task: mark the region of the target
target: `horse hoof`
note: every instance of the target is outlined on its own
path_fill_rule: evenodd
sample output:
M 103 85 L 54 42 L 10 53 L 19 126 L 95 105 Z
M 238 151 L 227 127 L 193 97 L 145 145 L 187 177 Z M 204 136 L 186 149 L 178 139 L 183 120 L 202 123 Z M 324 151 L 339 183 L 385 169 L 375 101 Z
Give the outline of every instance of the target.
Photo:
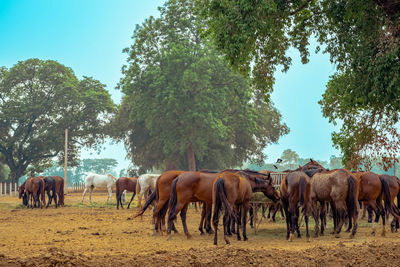
M 383 231 L 381 234 L 382 237 L 385 237 L 386 235 L 386 231 Z
M 189 234 L 186 234 L 187 239 L 191 239 L 193 237 Z
M 307 242 L 310 242 L 310 236 L 307 236 L 306 239 Z
M 340 235 L 339 234 L 335 234 L 335 238 L 340 238 Z M 350 238 L 352 238 L 350 237 Z M 351 235 L 350 235 L 351 236 Z
M 200 235 L 204 235 L 204 232 L 201 232 Z
M 167 238 L 167 242 L 168 241 L 172 240 L 172 235 L 170 233 Z
M 355 238 L 354 237 L 354 234 L 352 234 L 348 237 L 351 239 Z
M 244 236 L 243 241 L 248 241 L 248 239 L 249 238 L 245 237 Z
M 237 240 L 239 240 L 240 242 L 241 238 L 240 235 L 239 237 L 238 235 Z
M 345 232 L 349 233 L 350 231 L 350 229 L 347 229 Z
M 375 236 L 375 232 L 371 232 L 371 236 Z
M 290 234 L 289 241 L 292 242 L 293 240 L 293 234 Z

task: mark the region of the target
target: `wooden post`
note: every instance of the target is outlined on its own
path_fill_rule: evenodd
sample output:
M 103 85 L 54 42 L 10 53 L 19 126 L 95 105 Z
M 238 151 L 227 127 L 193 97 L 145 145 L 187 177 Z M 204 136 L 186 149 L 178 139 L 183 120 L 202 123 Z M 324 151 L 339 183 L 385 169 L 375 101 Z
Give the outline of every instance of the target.
M 0 196 L 4 195 L 3 194 L 3 183 L 0 183 Z
M 9 185 L 9 195 L 12 196 L 12 182 L 10 182 Z
M 18 183 L 17 182 L 14 184 L 14 188 L 15 196 L 17 196 L 18 187 Z
M 64 188 L 64 194 L 67 194 L 68 192 L 68 184 L 67 173 L 67 169 L 68 147 L 68 129 L 65 129 L 65 150 L 64 167 L 64 181 L 65 179 Z

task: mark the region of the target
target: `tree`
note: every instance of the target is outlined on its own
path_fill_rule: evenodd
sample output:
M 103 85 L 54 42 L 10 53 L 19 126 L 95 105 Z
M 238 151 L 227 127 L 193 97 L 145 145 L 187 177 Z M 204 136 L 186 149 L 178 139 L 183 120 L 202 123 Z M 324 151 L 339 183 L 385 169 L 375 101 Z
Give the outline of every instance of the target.
M 104 158 L 100 159 L 84 159 L 82 160 L 77 168 L 77 172 L 80 173 L 85 173 L 94 172 L 100 174 L 104 174 L 112 172 L 115 172 L 115 168 L 118 164 L 117 160 L 110 158 Z
M 330 158 L 329 167 L 331 170 L 336 169 L 343 168 L 342 161 L 342 157 L 337 157 L 333 155 Z
M 294 151 L 290 149 L 287 149 L 282 152 L 281 158 L 283 162 L 283 163 L 290 164 L 297 164 L 297 163 L 299 160 L 299 155 Z
M 125 95 L 116 121 L 116 125 L 127 124 L 124 134 L 119 138 L 124 138 L 134 164 L 140 167 L 140 172 L 154 168 L 165 169 L 175 169 L 179 168 L 193 170 L 200 168 L 223 168 L 240 164 L 246 159 L 263 160 L 264 156 L 262 150 L 266 144 L 277 141 L 280 136 L 288 132 L 288 128 L 280 122 L 281 116 L 272 104 L 266 102 L 261 98 L 257 98 L 257 92 L 251 88 L 247 80 L 232 71 L 222 59 L 210 42 L 200 38 L 200 32 L 204 25 L 198 14 L 192 1 L 184 0 L 170 0 L 161 8 L 159 20 L 151 17 L 135 29 L 133 38 L 135 43 L 125 51 L 129 54 L 128 65 L 123 68 L 124 76 L 120 83 L 120 87 Z
M 5 163 L 10 167 L 12 181 L 18 181 L 19 177 L 26 173 L 28 166 L 37 173 L 50 166 L 53 158 L 57 156 L 63 157 L 64 143 L 64 132 L 67 127 L 69 131 L 69 155 L 71 161 L 77 159 L 79 151 L 78 146 L 97 146 L 105 136 L 104 129 L 114 108 L 113 103 L 103 84 L 89 77 L 84 77 L 80 80 L 75 76 L 72 70 L 55 61 L 48 60 L 31 59 L 19 62 L 10 69 L 1 68 L 0 75 L 0 152 L 5 156 Z
M 332 76 L 322 100 L 323 114 L 334 123 L 338 120 L 344 121 L 340 132 L 333 134 L 332 139 L 336 147 L 341 149 L 343 154 L 343 163 L 350 168 L 357 167 L 361 161 L 376 158 L 383 159 L 385 167 L 389 166 L 399 151 L 400 139 L 395 126 L 399 120 L 400 102 L 400 80 L 397 75 L 400 71 L 400 2 L 395 0 L 373 1 L 343 0 L 334 1 L 326 0 L 313 1 L 309 0 L 284 1 L 278 0 L 243 1 L 238 0 L 208 0 L 199 2 L 208 26 L 206 34 L 211 37 L 232 65 L 246 75 L 251 76 L 254 84 L 265 93 L 267 100 L 274 84 L 274 73 L 279 65 L 286 71 L 290 67 L 291 59 L 286 52 L 290 46 L 297 48 L 304 64 L 308 61 L 309 51 L 308 45 L 311 36 L 316 37 L 330 55 L 332 62 L 337 66 L 337 73 Z

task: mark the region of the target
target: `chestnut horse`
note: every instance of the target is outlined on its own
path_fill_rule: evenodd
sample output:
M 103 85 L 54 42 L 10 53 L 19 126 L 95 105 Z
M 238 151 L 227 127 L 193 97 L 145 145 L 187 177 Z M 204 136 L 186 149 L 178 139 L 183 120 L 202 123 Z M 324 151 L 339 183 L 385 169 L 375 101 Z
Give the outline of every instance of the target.
M 186 215 L 189 202 L 201 201 L 204 202 L 202 216 L 199 228 L 201 234 L 204 234 L 203 229 L 203 222 L 205 217 L 206 232 L 210 233 L 212 232 L 210 223 L 210 219 L 212 202 L 212 188 L 214 180 L 218 174 L 217 172 L 200 171 L 194 172 L 191 171 L 180 174 L 172 183 L 172 187 L 170 193 L 169 204 L 168 225 L 167 232 L 170 240 L 171 236 L 170 237 L 173 222 L 176 218 L 178 213 L 180 212 L 182 223 L 185 235 L 189 238 L 191 237 L 188 231 L 186 223 Z
M 391 230 L 392 232 L 396 232 L 399 227 L 399 218 L 393 214 L 400 215 L 400 180 L 395 176 L 391 176 L 384 174 L 383 175 L 379 175 L 380 179 L 384 180 L 388 185 L 390 193 L 390 195 L 389 199 L 385 199 L 385 207 L 388 212 L 389 207 L 391 208 L 392 212 L 390 212 L 393 216 L 394 217 L 391 223 Z M 397 208 L 394 202 L 394 200 L 397 196 Z M 388 203 L 387 205 L 386 203 L 387 201 Z
M 129 209 L 130 205 L 136 194 L 137 177 L 120 177 L 116 182 L 116 195 L 117 205 L 117 209 L 119 209 L 120 204 L 122 209 L 123 208 L 122 197 L 122 193 L 126 190 L 133 193 L 130 201 L 127 208 Z
M 230 244 L 227 236 L 230 225 L 229 221 L 232 220 L 237 222 L 237 239 L 240 240 L 240 226 L 242 226 L 243 238 L 246 242 L 247 238 L 246 230 L 247 216 L 250 206 L 250 201 L 253 192 L 263 192 L 266 196 L 276 202 L 279 198 L 270 178 L 266 180 L 257 178 L 263 174 L 246 170 L 247 171 L 235 171 L 229 170 L 220 172 L 214 181 L 213 186 L 212 196 L 214 212 L 213 211 L 214 244 L 217 245 L 217 237 L 219 217 L 219 213 L 224 205 L 225 212 L 223 220 L 224 230 L 224 239 L 227 244 Z M 239 213 L 240 208 L 241 208 L 241 212 Z
M 375 235 L 375 223 L 378 223 L 380 217 L 382 217 L 382 226 L 383 226 L 381 235 L 385 237 L 385 211 L 382 204 L 383 197 L 385 201 L 385 206 L 388 211 L 395 216 L 396 216 L 390 205 L 395 197 L 391 201 L 390 196 L 389 186 L 387 181 L 376 174 L 371 172 L 353 172 L 360 182 L 360 188 L 359 193 L 358 200 L 363 202 L 366 208 L 370 211 L 374 211 L 375 215 L 375 220 L 372 226 L 372 235 Z M 351 218 L 349 218 L 349 230 L 351 226 Z
M 142 209 L 133 217 L 135 218 L 141 216 L 152 203 L 152 202 L 156 200 L 156 205 L 153 212 L 153 220 L 154 228 L 155 232 L 161 231 L 161 234 L 165 226 L 165 216 L 167 212 L 168 204 L 171 190 L 171 186 L 174 179 L 186 171 L 181 171 L 171 170 L 163 173 L 159 176 L 156 182 L 155 189 L 150 195 Z M 174 232 L 177 232 L 175 226 L 173 227 Z
M 287 174 L 282 181 L 280 187 L 281 198 L 285 215 L 287 227 L 287 234 L 286 239 L 292 241 L 293 239 L 294 232 L 296 229 L 299 239 L 301 236 L 298 223 L 299 211 L 299 206 L 303 207 L 303 211 L 306 225 L 306 237 L 308 241 L 310 237 L 309 233 L 308 224 L 309 218 L 310 204 L 311 186 L 310 179 L 307 174 L 301 171 L 295 171 Z
M 312 160 L 300 169 L 311 177 L 311 203 L 313 211 L 313 215 L 315 222 L 315 236 L 318 236 L 319 232 L 319 211 L 317 206 L 317 202 L 321 203 L 320 207 L 321 211 L 321 217 L 324 217 L 325 201 L 330 202 L 333 211 L 334 229 L 333 233 L 338 238 L 347 214 L 353 221 L 353 226 L 350 238 L 353 238 L 356 233 L 358 225 L 357 221 L 358 217 L 358 212 L 357 205 L 358 201 L 359 181 L 348 171 L 344 169 L 340 169 L 328 171 L 321 165 L 311 159 Z M 323 231 L 324 223 L 321 223 L 321 234 Z

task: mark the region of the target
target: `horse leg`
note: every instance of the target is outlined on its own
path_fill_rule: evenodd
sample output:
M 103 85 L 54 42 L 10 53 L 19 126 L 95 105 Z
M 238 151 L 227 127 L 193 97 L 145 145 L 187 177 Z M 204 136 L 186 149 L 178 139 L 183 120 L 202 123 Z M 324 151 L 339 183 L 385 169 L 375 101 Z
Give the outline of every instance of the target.
M 204 235 L 203 227 L 204 221 L 205 223 L 206 209 L 206 203 L 204 203 L 202 209 L 200 224 L 198 230 L 199 228 L 200 234 L 200 235 Z
M 240 208 L 235 209 L 235 213 L 237 216 L 236 220 L 237 224 L 237 240 L 241 240 L 240 231 L 241 223 L 242 213 L 242 209 L 243 211 L 242 207 L 238 207 Z M 234 219 L 231 220 L 234 221 Z
M 242 206 L 242 216 L 243 232 L 243 240 L 246 241 L 248 240 L 247 236 L 246 227 L 247 219 L 247 215 L 249 208 L 250 204 L 248 203 L 244 203 Z M 253 212 L 257 212 L 256 210 Z M 239 219 L 240 221 L 240 216 Z
M 186 235 L 187 239 L 190 239 L 191 237 L 190 232 L 189 234 L 186 222 L 186 217 L 188 206 L 188 204 L 186 204 L 181 211 L 180 214 L 181 219 L 185 235 Z
M 254 217 L 253 213 L 254 215 L 254 210 L 252 205 L 249 210 L 250 220 L 250 227 L 253 228 L 254 228 L 254 223 L 253 221 Z
M 89 194 L 89 198 L 91 205 L 92 203 L 91 197 L 93 190 L 94 186 L 92 186 L 94 185 L 90 186 Z
M 206 231 L 208 234 L 212 234 L 214 233 L 211 226 L 212 207 L 212 206 L 211 202 L 210 204 L 206 204 L 206 223 L 205 221 L 206 227 Z
M 128 205 L 127 208 L 128 210 L 130 208 L 130 204 L 131 204 L 135 196 L 135 191 L 134 193 L 133 191 L 132 196 Z M 121 205 L 122 207 L 122 202 Z
M 289 240 L 290 230 L 290 218 L 289 220 L 290 216 L 289 213 L 287 200 L 284 197 L 282 200 L 283 207 L 285 214 L 287 229 L 287 234 L 286 239 Z
M 306 227 L 306 238 L 308 243 L 310 241 L 309 226 L 308 228 L 309 218 L 309 211 L 310 207 L 309 203 L 306 202 L 304 206 L 304 215 Z M 321 224 L 322 226 L 322 223 Z
M 312 213 L 315 223 L 314 232 L 315 230 L 314 236 L 317 237 L 318 237 L 319 233 L 319 220 L 320 214 L 319 216 L 320 209 L 318 208 L 318 204 L 316 200 L 312 200 L 311 205 L 312 209 Z M 323 223 L 321 218 L 321 224 Z M 323 203 L 322 204 L 323 206 Z M 321 209 L 322 211 L 322 208 Z
M 386 235 L 386 231 L 385 224 L 386 224 L 385 211 L 381 201 L 379 200 L 377 200 L 376 203 L 379 214 L 380 213 L 380 216 L 376 215 L 377 218 L 378 216 L 378 219 L 375 219 L 376 222 L 380 221 L 379 220 L 379 217 L 381 216 L 382 217 L 382 231 L 381 236 L 385 236 Z
M 138 205 L 140 211 L 142 208 L 141 202 L 142 200 L 143 190 L 139 190 L 141 191 L 138 193 Z
M 342 202 L 344 201 L 337 201 L 335 204 L 336 212 L 337 210 L 338 223 L 336 228 L 334 231 L 336 239 L 340 237 L 339 234 L 344 223 L 347 213 L 345 203 Z M 354 227 L 356 224 L 356 222 L 354 222 Z
M 299 212 L 299 207 L 296 207 L 296 218 L 297 216 L 296 223 L 296 229 L 298 236 L 298 238 L 301 238 L 301 236 L 299 224 L 299 217 L 300 219 Z M 301 220 L 300 223 L 301 225 Z
M 83 193 L 81 202 L 83 203 L 85 195 L 87 191 L 88 188 L 85 184 L 85 188 Z
M 50 190 L 46 190 L 48 191 L 46 192 L 49 200 L 47 203 L 46 208 L 49 208 L 47 207 L 51 204 L 52 198 L 50 194 Z
M 372 216 L 373 216 L 372 211 L 373 213 L 373 209 L 371 209 L 371 207 L 366 205 L 366 207 L 368 214 L 368 223 L 371 223 L 373 219 Z

